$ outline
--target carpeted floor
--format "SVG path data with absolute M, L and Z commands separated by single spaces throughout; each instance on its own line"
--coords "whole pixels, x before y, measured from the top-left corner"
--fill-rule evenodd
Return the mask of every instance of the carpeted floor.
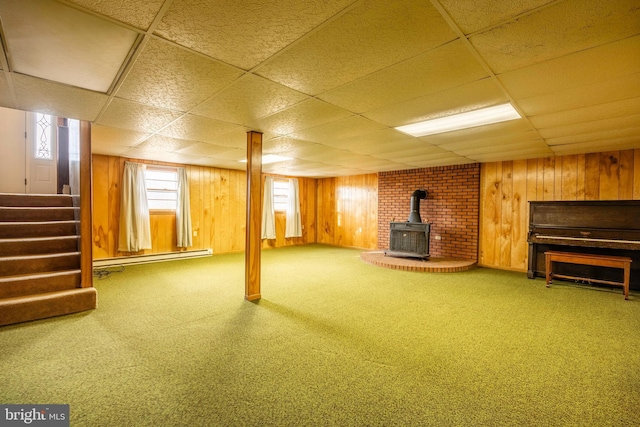
M 640 295 L 634 292 L 626 302 L 620 289 L 594 288 L 557 282 L 547 290 L 542 279 L 528 280 L 525 274 L 480 268 L 460 273 L 418 273 L 384 269 L 363 263 L 356 250 L 315 245 L 262 252 L 262 300 L 256 303 L 244 301 L 244 254 L 236 254 L 129 267 L 96 282 L 100 307 L 92 312 L 0 328 L 0 403 L 69 403 L 72 426 L 640 426 Z

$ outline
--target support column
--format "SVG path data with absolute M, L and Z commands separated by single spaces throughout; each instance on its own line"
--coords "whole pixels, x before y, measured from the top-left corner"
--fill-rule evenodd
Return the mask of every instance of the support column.
M 81 236 L 80 243 L 81 283 L 81 287 L 93 287 L 93 277 L 92 254 L 93 243 L 92 232 L 92 169 L 91 146 L 91 122 L 81 121 L 80 124 L 80 232 Z
M 262 158 L 262 133 L 251 131 L 247 133 L 247 175 L 246 232 L 245 255 L 245 299 L 249 301 L 257 300 L 261 298 L 260 278 L 261 268 L 261 222 L 262 201 L 261 180 Z

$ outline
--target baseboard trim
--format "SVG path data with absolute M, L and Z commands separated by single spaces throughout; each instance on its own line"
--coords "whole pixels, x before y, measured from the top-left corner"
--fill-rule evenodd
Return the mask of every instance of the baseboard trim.
M 177 252 L 161 253 L 156 254 L 140 255 L 99 259 L 93 261 L 93 269 L 118 265 L 129 265 L 150 263 L 195 258 L 211 256 L 213 252 L 212 249 L 205 249 L 203 250 L 197 250 Z

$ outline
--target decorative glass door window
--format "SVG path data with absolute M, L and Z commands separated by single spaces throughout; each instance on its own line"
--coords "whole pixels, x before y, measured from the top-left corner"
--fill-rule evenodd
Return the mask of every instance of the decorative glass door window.
M 52 133 L 53 129 L 52 116 L 40 113 L 36 113 L 35 128 L 35 143 L 34 145 L 35 151 L 34 155 L 36 159 L 52 159 Z

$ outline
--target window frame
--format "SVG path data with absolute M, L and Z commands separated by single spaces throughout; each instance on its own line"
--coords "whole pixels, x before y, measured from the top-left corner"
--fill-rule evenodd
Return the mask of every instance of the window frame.
M 289 189 L 288 180 L 275 178 L 273 180 L 273 190 L 272 195 L 274 212 L 286 213 L 288 209 L 289 195 Z
M 145 165 L 144 173 L 146 193 L 149 212 L 157 214 L 168 213 L 176 214 L 177 209 L 178 177 L 178 169 L 173 167 L 150 165 Z M 158 207 L 156 206 L 152 207 L 153 201 L 163 200 L 158 198 L 150 197 L 150 194 L 162 194 L 173 195 L 173 197 L 164 200 L 169 200 L 174 203 L 174 207 Z M 154 177 L 149 177 L 148 173 L 172 174 L 175 179 L 151 179 Z M 162 188 L 158 186 L 150 187 L 149 182 L 166 182 L 171 184 L 166 187 L 176 187 L 174 188 Z

